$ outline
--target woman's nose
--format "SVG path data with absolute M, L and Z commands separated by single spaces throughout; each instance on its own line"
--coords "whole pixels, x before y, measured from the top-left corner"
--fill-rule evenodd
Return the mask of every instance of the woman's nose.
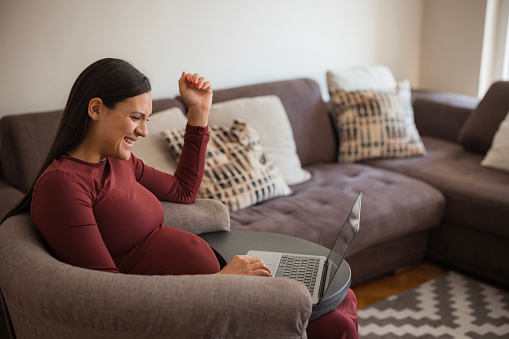
M 148 133 L 147 127 L 145 122 L 142 122 L 135 130 L 136 134 L 139 136 L 146 137 Z

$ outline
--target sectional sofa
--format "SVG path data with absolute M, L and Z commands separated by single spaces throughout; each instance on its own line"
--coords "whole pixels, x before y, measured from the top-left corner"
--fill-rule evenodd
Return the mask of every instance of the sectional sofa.
M 253 230 L 286 234 L 306 239 L 327 246 L 331 244 L 339 223 L 344 220 L 358 193 L 363 192 L 361 228 L 347 256 L 347 260 L 351 267 L 353 285 L 360 283 L 429 258 L 500 284 L 509 285 L 509 272 L 504 260 L 509 257 L 509 173 L 481 166 L 486 147 L 472 151 L 458 140 L 466 124 L 476 124 L 470 120 L 479 108 L 489 112 L 493 108 L 507 112 L 509 107 L 509 82 L 495 83 L 479 106 L 479 100 L 470 97 L 425 91 L 413 91 L 412 98 L 416 124 L 427 152 L 425 156 L 394 159 L 379 159 L 347 164 L 337 162 L 338 140 L 327 103 L 323 101 L 318 84 L 311 79 L 294 79 L 214 91 L 214 104 L 239 98 L 275 95 L 279 97 L 287 113 L 301 166 L 312 175 L 309 180 L 290 186 L 294 193 L 230 213 L 230 228 L 236 230 Z M 61 111 L 46 112 L 4 116 L 0 122 L 1 147 L 0 214 L 4 215 L 28 188 L 49 147 L 56 129 Z M 186 108 L 183 102 L 178 98 L 154 100 L 153 113 L 173 107 Z M 500 124 L 503 117 L 484 114 L 484 120 L 494 120 L 493 125 Z M 495 131 L 483 136 L 489 144 Z M 479 143 L 475 140 L 470 142 L 474 147 Z

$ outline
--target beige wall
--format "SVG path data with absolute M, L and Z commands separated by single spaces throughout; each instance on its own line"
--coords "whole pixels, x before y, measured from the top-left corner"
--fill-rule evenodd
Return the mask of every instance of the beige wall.
M 423 0 L 423 6 L 422 51 L 420 73 L 420 87 L 426 89 L 451 92 L 474 96 L 478 96 L 479 80 L 481 68 L 481 60 L 487 0 Z
M 149 76 L 152 82 L 154 98 L 169 97 L 177 94 L 176 80 L 182 70 L 201 73 L 211 80 L 216 89 L 260 82 L 303 77 L 313 78 L 321 86 L 324 99 L 328 99 L 325 78 L 326 71 L 360 65 L 382 64 L 388 66 L 398 80 L 408 78 L 415 87 L 477 96 L 480 84 L 481 60 L 487 0 L 264 0 L 254 1 L 220 0 L 211 1 L 193 0 L 180 1 L 172 0 L 107 0 L 70 1 L 64 0 L 26 0 L 0 1 L 0 115 L 62 108 L 72 84 L 79 73 L 92 62 L 102 57 L 117 57 L 127 59 Z
M 408 78 L 414 86 L 419 84 L 421 44 L 422 0 L 262 0 L 254 1 L 220 0 L 209 1 L 195 0 L 154 0 L 146 1 L 124 0 L 96 0 L 78 1 L 56 0 L 0 0 L 0 115 L 62 108 L 74 80 L 83 69 L 92 62 L 102 57 L 117 57 L 127 59 L 151 78 L 154 98 L 173 96 L 177 94 L 176 80 L 183 70 L 201 73 L 211 80 L 216 89 L 260 82 L 301 77 L 309 77 L 318 81 L 326 98 L 325 74 L 327 70 L 359 65 L 386 64 L 398 79 Z

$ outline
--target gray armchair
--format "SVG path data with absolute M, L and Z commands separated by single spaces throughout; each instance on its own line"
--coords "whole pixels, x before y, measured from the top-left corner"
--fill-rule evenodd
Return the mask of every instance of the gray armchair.
M 306 338 L 306 329 L 312 307 L 309 293 L 303 284 L 286 279 L 219 275 L 173 276 L 147 276 L 105 273 L 71 266 L 61 262 L 50 255 L 34 228 L 28 213 L 8 218 L 0 227 L 0 288 L 3 298 L 4 313 L 9 323 L 12 338 L 196 338 L 204 337 L 253 338 Z M 229 214 L 221 203 L 210 200 L 198 200 L 192 205 L 163 204 L 166 216 L 165 223 L 195 233 L 229 230 Z

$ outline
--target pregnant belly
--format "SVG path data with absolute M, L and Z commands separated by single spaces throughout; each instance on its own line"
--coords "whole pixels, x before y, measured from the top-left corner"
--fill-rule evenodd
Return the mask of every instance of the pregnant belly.
M 153 231 L 148 237 L 116 260 L 117 266 L 122 273 L 148 275 L 179 275 L 210 274 L 217 273 L 220 269 L 219 264 L 214 253 L 208 244 L 199 237 L 191 233 L 165 226 L 160 226 Z

